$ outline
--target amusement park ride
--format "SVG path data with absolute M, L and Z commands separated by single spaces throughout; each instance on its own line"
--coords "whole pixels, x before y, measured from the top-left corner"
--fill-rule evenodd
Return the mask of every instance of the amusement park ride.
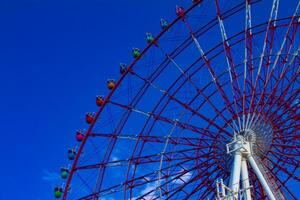
M 176 7 L 176 18 L 170 23 L 164 19 L 160 20 L 161 32 L 155 37 L 150 33 L 146 33 L 147 47 L 141 51 L 137 48 L 132 49 L 133 62 L 129 65 L 121 63 L 119 69 L 121 76 L 119 80 L 107 79 L 107 88 L 111 91 L 106 97 L 101 95 L 96 97 L 97 112 L 86 113 L 86 119 L 89 129 L 76 131 L 76 139 L 81 146 L 68 149 L 68 159 L 73 162 L 71 167 L 61 167 L 61 177 L 67 182 L 55 188 L 54 193 L 56 198 L 89 200 L 96 199 L 140 199 L 144 200 L 161 199 L 214 199 L 218 200 L 257 199 L 283 200 L 300 198 L 300 160 L 299 108 L 300 36 L 299 32 L 300 16 L 300 1 L 258 0 L 219 1 L 215 0 L 194 0 L 188 8 Z

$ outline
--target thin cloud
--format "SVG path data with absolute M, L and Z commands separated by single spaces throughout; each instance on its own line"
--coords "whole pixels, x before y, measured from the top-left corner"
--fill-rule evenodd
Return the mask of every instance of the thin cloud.
M 157 186 L 157 184 L 155 183 L 152 184 L 147 184 L 145 188 L 140 192 L 139 196 L 131 198 L 133 199 L 131 200 L 135 200 L 137 199 L 141 196 L 151 191 L 152 191 L 152 192 L 142 198 L 145 200 L 150 200 L 158 197 L 157 196 L 155 193 Z
M 46 181 L 51 182 L 55 181 L 60 180 L 60 176 L 59 174 L 55 172 L 51 172 L 47 170 L 43 170 L 42 180 Z
M 190 172 L 188 172 L 178 178 L 173 180 L 173 183 L 178 184 L 183 184 L 189 181 L 192 175 L 192 173 Z

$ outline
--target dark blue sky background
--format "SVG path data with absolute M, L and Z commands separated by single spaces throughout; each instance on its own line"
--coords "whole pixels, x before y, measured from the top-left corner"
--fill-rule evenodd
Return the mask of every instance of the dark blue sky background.
M 173 19 L 175 2 L 171 0 L 165 1 L 145 1 L 135 0 L 125 1 L 117 0 L 113 1 L 95 0 L 84 1 L 74 0 L 0 0 L 0 122 L 1 126 L 0 165 L 0 184 L 1 188 L 0 199 L 45 200 L 53 198 L 52 181 L 47 181 L 42 179 L 52 179 L 53 172 L 59 172 L 59 168 L 67 163 L 66 149 L 74 144 L 74 131 L 84 126 L 84 112 L 96 110 L 94 102 L 95 94 L 107 94 L 105 86 L 106 78 L 119 76 L 118 67 L 120 61 L 129 63 L 131 59 L 131 47 L 136 46 L 141 48 L 145 46 L 144 35 L 146 31 L 159 32 L 159 17 L 164 16 Z
M 142 48 L 146 45 L 144 39 L 146 31 L 159 32 L 159 20 L 162 16 L 170 20 L 175 16 L 174 9 L 176 4 L 185 0 L 110 0 L 89 0 L 85 1 L 75 0 L 0 0 L 0 129 L 1 133 L 0 156 L 0 199 L 37 200 L 47 200 L 53 199 L 53 184 L 59 168 L 67 163 L 66 149 L 75 143 L 75 130 L 84 126 L 84 113 L 88 111 L 96 111 L 95 95 L 107 93 L 105 85 L 107 78 L 119 78 L 118 68 L 119 62 L 129 63 L 131 59 L 131 47 L 136 46 Z

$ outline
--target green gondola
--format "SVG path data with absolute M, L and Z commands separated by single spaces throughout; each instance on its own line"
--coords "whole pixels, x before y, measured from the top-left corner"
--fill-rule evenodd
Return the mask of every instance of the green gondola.
M 134 58 L 136 58 L 140 56 L 140 50 L 137 48 L 133 48 L 132 50 L 132 54 Z

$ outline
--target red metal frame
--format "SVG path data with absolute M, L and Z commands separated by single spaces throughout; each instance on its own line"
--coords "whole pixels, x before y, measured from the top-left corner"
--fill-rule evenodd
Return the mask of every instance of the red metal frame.
M 139 187 L 159 180 L 154 173 L 136 177 L 137 166 L 160 162 L 160 155 L 141 155 L 145 147 L 148 143 L 162 144 L 166 143 L 166 138 L 151 135 L 157 122 L 162 122 L 172 125 L 176 124 L 178 128 L 192 132 L 197 133 L 197 137 L 168 137 L 168 143 L 174 146 L 180 145 L 188 147 L 183 150 L 168 151 L 164 154 L 163 161 L 169 163 L 169 167 L 164 167 L 162 171 L 162 179 L 166 180 L 161 186 L 162 194 L 171 197 L 182 193 L 185 200 L 198 193 L 201 200 L 214 192 L 214 180 L 219 177 L 228 175 L 228 171 L 215 159 L 207 159 L 211 156 L 215 157 L 219 156 L 220 146 L 230 140 L 233 134 L 230 129 L 235 129 L 233 123 L 240 115 L 254 112 L 258 115 L 269 119 L 273 126 L 278 128 L 274 133 L 273 142 L 265 158 L 271 162 L 273 167 L 267 166 L 278 184 L 278 189 L 285 191 L 294 199 L 293 193 L 286 187 L 286 183 L 290 178 L 300 181 L 298 177 L 283 167 L 286 165 L 293 166 L 295 171 L 299 166 L 296 159 L 285 157 L 286 153 L 299 158 L 300 154 L 292 151 L 297 147 L 294 142 L 300 138 L 296 132 L 300 128 L 296 122 L 299 118 L 298 107 L 288 105 L 297 98 L 297 92 L 289 94 L 290 90 L 298 79 L 299 73 L 294 72 L 290 80 L 284 80 L 289 71 L 290 66 L 285 67 L 280 78 L 276 77 L 276 71 L 273 67 L 269 73 L 269 68 L 272 63 L 272 51 L 276 29 L 287 27 L 286 42 L 283 48 L 282 56 L 277 68 L 286 66 L 292 44 L 293 46 L 299 23 L 296 17 L 292 17 L 289 24 L 283 23 L 273 27 L 274 21 L 268 22 L 265 30 L 263 26 L 267 23 L 261 24 L 242 31 L 215 46 L 197 59 L 194 63 L 183 70 L 181 75 L 165 90 L 154 84 L 154 80 L 166 69 L 170 60 L 174 59 L 190 45 L 195 38 L 217 25 L 217 19 L 212 20 L 199 30 L 194 31 L 186 16 L 203 1 L 198 1 L 180 15 L 150 43 L 132 63 L 117 82 L 115 86 L 103 102 L 90 125 L 82 141 L 75 158 L 64 191 L 63 199 L 66 200 L 74 173 L 84 170 L 98 170 L 98 178 L 93 193 L 79 199 L 96 199 L 104 192 L 117 188 L 124 191 L 124 199 L 135 197 L 133 191 L 135 187 Z M 147 115 L 147 120 L 137 136 L 125 135 L 123 130 L 126 123 L 132 113 L 137 111 L 136 107 L 149 87 L 155 87 L 163 92 L 162 96 L 150 112 L 140 111 Z M 189 31 L 191 37 L 184 42 L 169 55 L 159 43 L 161 37 L 181 19 Z M 108 146 L 100 162 L 86 165 L 78 165 L 79 159 L 88 140 L 96 137 L 107 138 Z M 94 128 L 101 114 L 107 105 L 115 106 L 126 111 L 112 133 L 104 133 L 94 132 Z M 144 77 L 134 70 L 137 63 L 153 46 L 163 51 L 166 58 L 149 77 Z M 116 102 L 111 98 L 127 76 L 132 76 L 144 82 L 144 84 L 136 95 L 128 105 Z M 110 188 L 102 188 L 107 166 L 121 163 L 128 165 L 125 182 L 121 185 L 117 185 Z M 254 84 L 253 81 L 253 74 L 255 70 L 253 54 L 253 37 L 266 31 L 266 44 L 265 55 L 262 59 L 264 69 L 262 74 L 258 73 Z M 128 160 L 109 161 L 117 141 L 121 137 L 135 137 L 136 143 Z M 246 64 L 249 75 L 244 81 L 244 87 L 249 86 L 242 93 L 239 83 L 239 78 L 244 76 L 238 71 L 242 64 L 237 65 L 233 63 L 232 48 L 244 42 L 247 53 Z M 217 74 L 210 61 L 223 54 L 228 59 L 233 76 L 233 81 L 222 82 L 220 78 L 227 73 Z M 175 103 L 186 110 L 191 115 L 185 122 L 177 121 L 164 116 L 165 110 L 171 103 Z M 201 88 L 192 78 L 202 69 L 208 69 L 214 80 Z M 196 90 L 196 95 L 186 103 L 175 96 L 186 83 Z M 217 0 L 216 0 L 217 16 L 223 20 L 238 12 L 242 9 L 240 4 L 222 13 Z M 261 186 L 255 176 L 250 172 L 255 188 L 253 195 L 265 196 Z M 215 113 L 215 117 L 208 117 L 199 110 L 208 104 Z M 207 127 L 203 128 L 193 125 L 192 121 L 195 117 L 207 123 Z M 281 109 L 290 115 L 290 119 L 283 120 L 275 113 Z M 233 90 L 233 101 L 230 100 L 224 89 L 229 83 Z M 224 106 L 222 107 L 215 105 L 212 98 L 218 95 L 221 96 Z M 187 181 L 181 179 L 184 174 L 193 171 L 198 172 Z M 179 178 L 184 183 L 170 189 L 168 185 Z M 289 177 L 285 180 L 281 180 L 277 177 L 278 173 L 284 173 Z M 293 142 L 286 142 L 284 133 L 289 133 L 288 137 L 296 138 Z M 186 170 L 183 163 L 197 163 L 192 167 Z M 204 100 L 196 108 L 192 105 L 200 98 Z M 140 197 L 141 199 L 154 192 L 157 188 L 149 191 Z M 171 172 L 173 166 L 183 170 L 180 172 Z M 215 89 L 208 94 L 207 89 L 214 85 Z M 283 81 L 290 83 L 283 88 Z M 189 191 L 184 190 L 188 187 L 194 187 Z M 220 45 L 224 47 L 224 51 L 219 50 Z M 269 84 L 273 85 L 273 90 L 270 90 Z M 238 37 L 245 33 L 245 38 Z M 195 187 L 190 186 L 199 182 Z M 199 176 L 202 172 L 205 176 Z M 276 95 L 279 91 L 281 96 Z M 185 80 L 180 84 L 181 79 Z M 234 108 L 234 104 L 239 106 Z

